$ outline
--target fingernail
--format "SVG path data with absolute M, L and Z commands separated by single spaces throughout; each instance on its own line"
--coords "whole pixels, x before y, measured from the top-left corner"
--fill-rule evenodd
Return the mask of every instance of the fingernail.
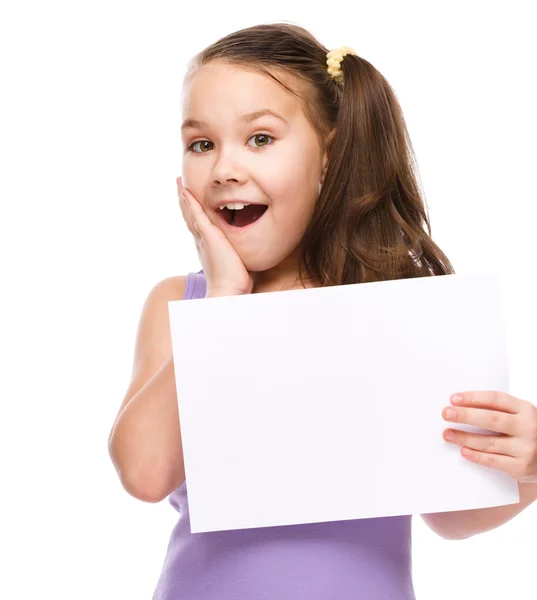
M 456 415 L 456 411 L 452 409 L 448 408 L 445 413 L 447 419 L 454 419 Z

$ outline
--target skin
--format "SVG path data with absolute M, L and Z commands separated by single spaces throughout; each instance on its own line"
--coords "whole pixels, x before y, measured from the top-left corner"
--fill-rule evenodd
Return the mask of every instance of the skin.
M 448 429 L 443 432 L 443 436 L 446 441 L 461 446 L 461 454 L 474 462 L 506 472 L 523 484 L 537 484 L 537 407 L 530 402 L 499 391 L 468 391 L 463 393 L 455 394 L 451 397 L 452 406 L 446 407 L 442 412 L 443 418 L 448 421 L 476 426 L 496 432 L 501 435 L 471 433 L 456 429 Z M 537 486 L 533 492 L 537 497 Z
M 182 129 L 183 150 L 182 175 L 184 187 L 190 191 L 212 223 L 220 228 L 239 256 L 246 269 L 254 275 L 253 293 L 302 288 L 298 276 L 298 246 L 311 218 L 328 165 L 328 152 L 322 149 L 315 131 L 307 119 L 300 100 L 268 76 L 221 62 L 215 61 L 198 69 L 186 79 L 183 89 L 182 115 L 183 123 L 190 118 L 205 122 L 208 126 Z M 262 220 L 248 231 L 228 232 L 223 226 L 213 208 L 216 202 L 234 198 L 265 204 L 269 207 Z M 287 123 L 268 115 L 248 123 L 240 122 L 241 115 L 268 107 L 282 115 Z M 306 287 L 312 287 L 313 283 L 306 281 Z M 336 131 L 331 130 L 328 142 Z M 286 84 L 292 82 L 287 75 Z

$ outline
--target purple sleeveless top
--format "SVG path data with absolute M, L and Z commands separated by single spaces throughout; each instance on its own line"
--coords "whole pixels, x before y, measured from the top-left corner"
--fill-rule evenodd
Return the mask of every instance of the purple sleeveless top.
M 169 503 L 180 515 L 172 532 L 162 570 L 153 596 L 153 600 L 302 600 L 415 600 L 412 576 L 411 543 L 411 515 L 385 517 L 212 532 L 191 533 L 186 481 L 168 496 Z M 205 298 L 206 282 L 202 271 L 188 274 L 184 300 Z

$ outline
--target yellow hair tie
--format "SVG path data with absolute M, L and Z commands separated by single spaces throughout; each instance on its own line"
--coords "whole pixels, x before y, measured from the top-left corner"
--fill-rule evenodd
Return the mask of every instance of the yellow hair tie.
M 357 54 L 350 46 L 343 46 L 337 49 L 327 52 L 327 58 L 328 72 L 337 83 L 343 83 L 343 73 L 341 67 L 341 63 L 344 57 L 348 54 L 357 55 Z

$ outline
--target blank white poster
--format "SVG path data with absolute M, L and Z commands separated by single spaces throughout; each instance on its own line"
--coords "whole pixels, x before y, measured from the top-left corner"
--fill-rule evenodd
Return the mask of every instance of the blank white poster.
M 441 413 L 453 393 L 475 390 L 508 391 L 509 383 L 501 275 L 496 272 L 438 276 L 216 298 L 169 302 L 169 314 L 192 533 L 483 508 L 519 502 L 518 483 L 509 475 L 468 461 L 460 455 L 460 446 L 444 442 L 442 432 L 447 426 L 483 434 L 488 430 L 444 421 Z

